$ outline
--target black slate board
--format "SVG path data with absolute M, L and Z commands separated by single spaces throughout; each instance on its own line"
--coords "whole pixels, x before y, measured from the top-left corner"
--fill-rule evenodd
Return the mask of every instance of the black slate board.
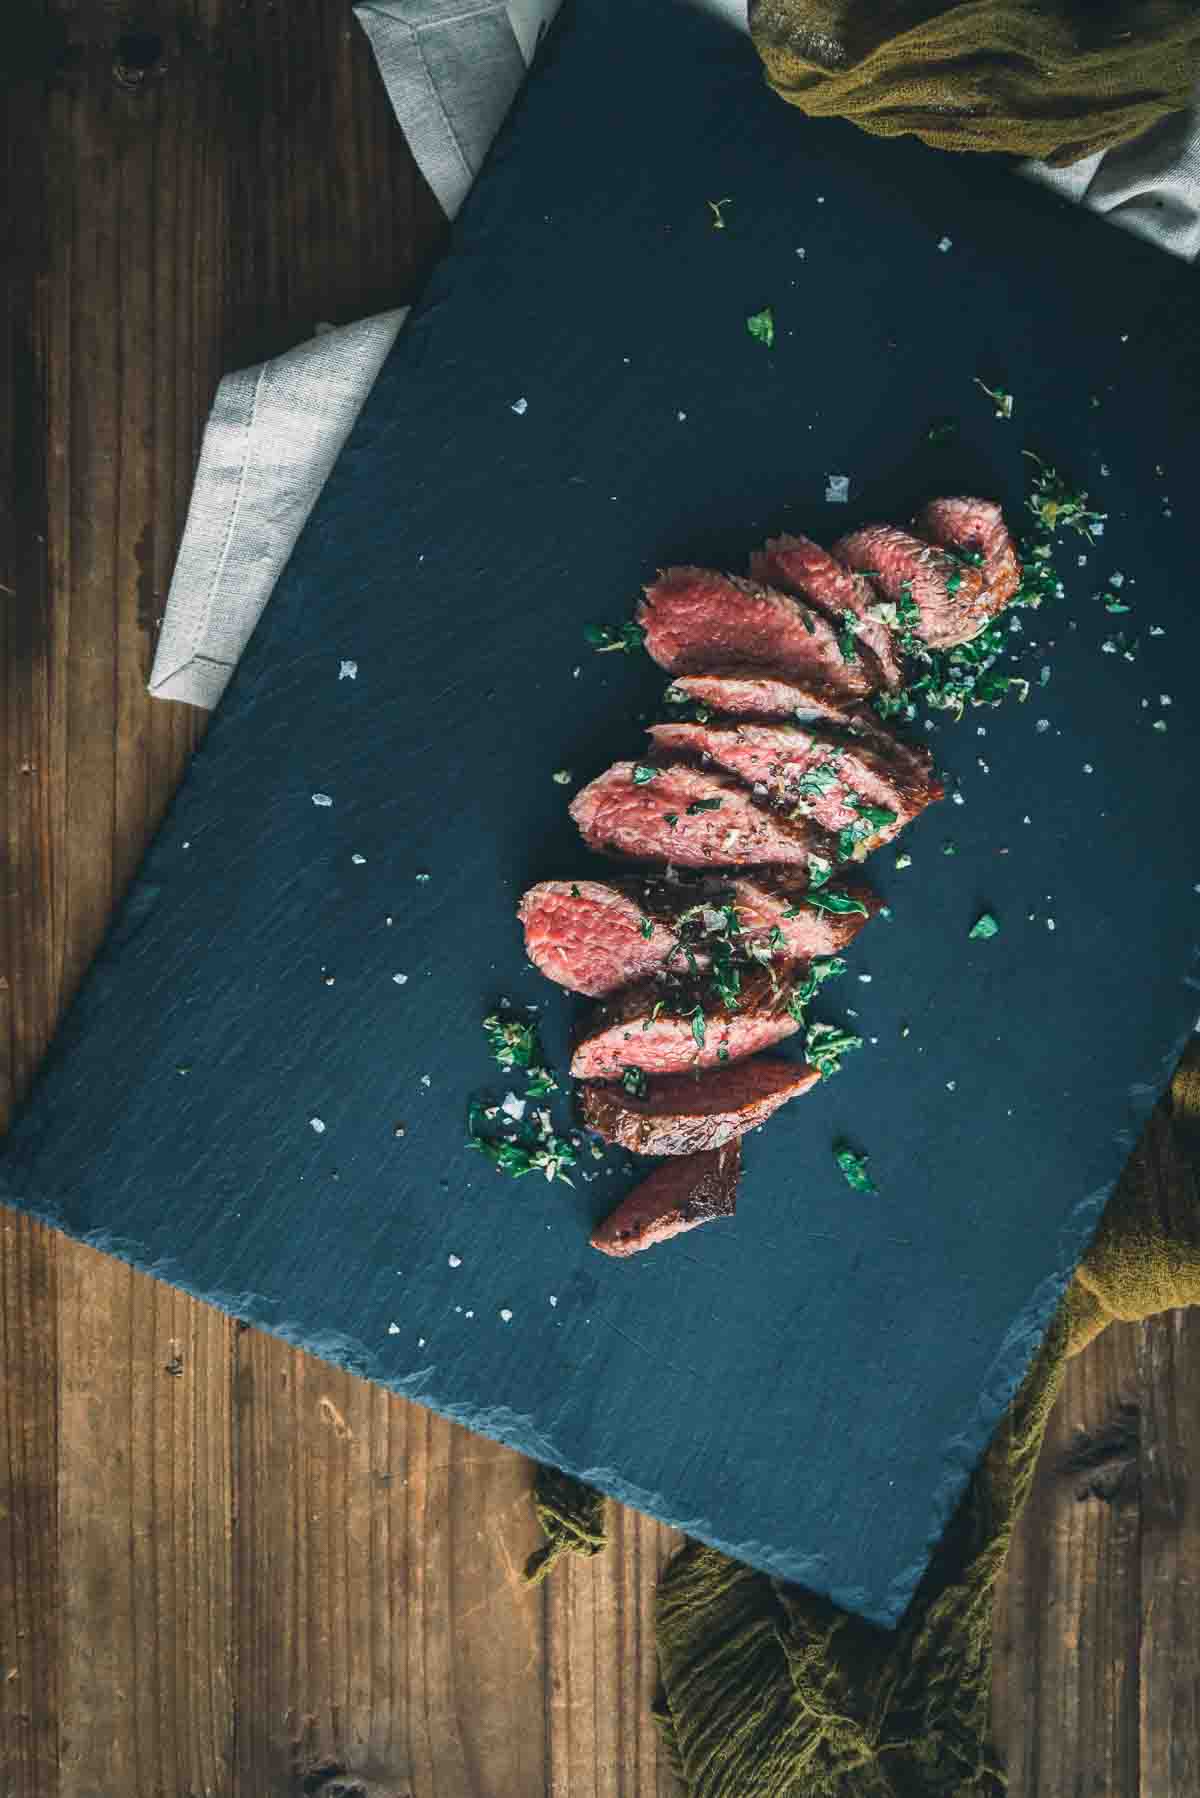
M 451 253 L 389 361 L 5 1154 L 6 1199 L 243 1317 L 507 1441 L 887 1625 L 901 1614 L 960 1489 L 1009 1398 L 1196 1011 L 1196 612 L 1192 504 L 1197 364 L 1193 274 L 981 160 L 951 159 L 805 121 L 768 95 L 749 46 L 687 10 L 640 8 L 635 50 L 620 5 L 577 0 L 471 196 Z M 1027 443 L 1081 471 L 1112 516 L 1052 613 L 1022 615 L 1034 696 L 930 736 L 964 803 L 939 806 L 909 833 L 910 870 L 872 863 L 895 917 L 866 932 L 828 1015 L 854 1011 L 871 1043 L 843 1074 L 750 1139 L 739 1217 L 624 1266 L 589 1251 L 587 1229 L 629 1183 L 620 1166 L 574 1188 L 502 1181 L 463 1147 L 464 1101 L 490 1074 L 478 1020 L 498 994 L 542 1006 L 548 1047 L 562 1064 L 571 1008 L 524 966 L 512 908 L 531 878 L 586 869 L 553 769 L 584 779 L 640 741 L 633 720 L 663 685 L 647 666 L 585 649 L 583 623 L 621 616 L 654 567 L 677 558 L 741 564 L 758 538 L 788 525 L 829 539 L 859 516 L 900 516 L 931 490 L 980 489 L 1020 506 Z M 849 1192 L 829 1156 L 841 1134 L 870 1150 L 880 1196 Z M 1135 609 L 1114 619 L 1090 596 L 1115 569 Z M 780 335 L 770 353 L 746 334 L 745 315 L 771 303 Z M 1016 393 L 1015 421 L 996 422 L 974 376 Z M 986 903 L 1003 923 L 993 942 L 969 943 L 967 926 Z M 959 417 L 958 447 L 930 449 L 928 420 Z M 829 472 L 852 476 L 850 508 L 823 503 Z M 1100 648 L 1118 627 L 1141 639 L 1134 662 Z M 728 196 L 727 230 L 713 231 L 707 201 Z

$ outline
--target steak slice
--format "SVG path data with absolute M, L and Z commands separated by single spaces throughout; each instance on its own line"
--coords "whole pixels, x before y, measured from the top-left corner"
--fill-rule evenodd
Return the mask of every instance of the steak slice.
M 692 965 L 703 970 L 711 960 L 705 946 L 707 926 L 724 933 L 727 924 L 718 907 L 735 905 L 748 955 L 768 939 L 782 961 L 837 953 L 879 908 L 880 901 L 863 880 L 839 873 L 836 890 L 858 900 L 864 910 L 839 914 L 806 903 L 806 876 L 775 876 L 766 868 L 698 881 L 545 881 L 529 889 L 518 908 L 529 958 L 547 977 L 572 990 L 599 998 L 665 969 L 681 975 Z M 680 945 L 685 940 L 691 963 Z
M 661 1165 L 626 1197 L 592 1233 L 591 1247 L 616 1258 L 633 1255 L 707 1222 L 734 1215 L 740 1167 L 740 1139 L 734 1138 L 720 1149 L 674 1158 Z
M 579 1089 L 583 1122 L 608 1142 L 645 1155 L 685 1155 L 718 1148 L 762 1123 L 789 1100 L 809 1090 L 822 1078 L 815 1067 L 760 1055 L 739 1063 L 708 1070 L 698 1075 L 672 1075 L 652 1081 L 646 1097 L 636 1098 L 619 1085 L 584 1082 Z
M 909 596 L 919 611 L 919 634 L 930 647 L 945 648 L 974 637 L 987 622 L 992 610 L 980 568 L 964 564 L 946 551 L 893 526 L 874 523 L 843 537 L 834 547 L 834 554 L 850 567 L 870 574 L 886 599 L 897 604 Z
M 877 604 L 877 595 L 865 577 L 852 573 L 826 550 L 806 537 L 786 534 L 769 541 L 751 556 L 750 569 L 752 579 L 807 599 L 838 626 L 844 625 L 846 613 L 854 619 L 859 650 L 876 684 L 895 691 L 903 685 L 903 672 L 887 623 L 872 616 L 870 608 Z
M 811 683 L 802 683 L 752 666 L 697 674 L 680 674 L 667 690 L 668 704 L 690 700 L 720 712 L 744 717 L 824 719 L 846 726 L 870 714 L 853 699 L 847 699 Z
M 516 914 L 524 927 L 526 955 L 551 981 L 597 998 L 648 975 L 664 965 L 676 942 L 670 927 L 639 904 L 638 888 L 591 880 L 572 882 L 554 880 L 538 883 L 523 895 Z
M 788 1011 L 790 987 L 757 968 L 741 978 L 736 1010 L 725 1007 L 719 996 L 693 982 L 671 992 L 652 979 L 638 983 L 598 1007 L 574 1053 L 569 1070 L 573 1078 L 594 1080 L 617 1079 L 630 1067 L 651 1075 L 673 1075 L 734 1062 L 778 1043 L 796 1032 L 800 1024 Z
M 823 853 L 824 837 L 806 819 L 791 820 L 758 804 L 748 789 L 738 781 L 678 763 L 661 766 L 654 778 L 640 785 L 634 778 L 635 769 L 645 765 L 621 761 L 582 789 L 571 803 L 570 812 L 589 847 L 607 855 L 674 864 L 680 867 L 741 866 L 755 863 L 805 866 L 811 853 Z
M 933 544 L 983 555 L 982 576 L 990 616 L 1004 608 L 1020 589 L 1022 568 L 1013 539 L 1005 523 L 1000 506 L 994 502 L 967 496 L 936 498 L 925 507 L 914 522 L 915 533 Z
M 839 646 L 838 631 L 823 614 L 787 595 L 756 583 L 694 567 L 667 568 L 647 589 L 637 617 L 645 631 L 645 648 L 652 658 L 671 673 L 704 672 L 724 666 L 758 665 L 853 698 L 861 698 L 873 689 L 872 672 L 852 647 L 853 660 L 847 660 Z
M 703 757 L 803 816 L 809 816 L 831 833 L 850 831 L 855 834 L 854 850 L 858 860 L 892 838 L 942 791 L 929 763 L 921 776 L 916 751 L 890 759 L 871 741 L 796 723 L 743 721 L 722 723 L 665 723 L 652 726 L 649 732 L 656 752 L 668 755 L 692 754 Z
M 839 871 L 834 886 L 811 890 L 806 881 L 777 876 L 770 870 L 753 870 L 736 877 L 734 900 L 748 949 L 756 940 L 771 939 L 785 959 L 807 961 L 815 957 L 837 954 L 880 909 L 882 902 L 860 877 Z M 856 901 L 861 909 L 842 911 L 827 909 L 831 897 Z

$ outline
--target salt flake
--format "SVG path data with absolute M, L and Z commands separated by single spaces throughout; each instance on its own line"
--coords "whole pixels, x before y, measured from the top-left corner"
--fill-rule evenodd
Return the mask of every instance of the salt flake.
M 359 866 L 366 864 L 366 857 L 361 854 L 356 852 L 351 855 L 352 864 Z
M 451 1269 L 456 1269 L 462 1265 L 461 1257 L 451 1253 L 448 1257 L 448 1264 Z
M 388 1335 L 398 1335 L 400 1332 L 400 1327 L 397 1322 L 391 1321 L 388 1326 Z
M 356 680 L 358 672 L 358 665 L 356 660 L 350 659 L 340 659 L 338 678 L 339 682 L 345 679 Z
M 501 1320 L 506 1323 L 511 1322 L 513 1315 L 512 1309 L 502 1308 L 499 1313 Z
M 528 408 L 528 402 L 525 397 L 521 397 L 516 402 L 512 404 L 511 409 L 516 415 L 523 416 L 526 412 Z
M 392 979 L 395 984 L 402 986 L 408 982 L 409 977 L 406 973 L 393 973 Z
M 325 1133 L 326 1129 L 326 1124 L 320 1117 L 314 1116 L 309 1119 L 310 1126 L 314 1132 L 319 1135 Z
M 848 499 L 850 479 L 848 475 L 834 474 L 827 474 L 826 478 L 825 499 L 826 503 L 847 503 Z
M 313 805 L 319 808 L 326 808 L 333 806 L 333 800 L 331 796 L 321 792 L 314 792 L 311 796 Z
M 947 253 L 952 247 L 952 239 L 947 236 L 943 236 L 939 241 L 936 248 L 942 253 Z

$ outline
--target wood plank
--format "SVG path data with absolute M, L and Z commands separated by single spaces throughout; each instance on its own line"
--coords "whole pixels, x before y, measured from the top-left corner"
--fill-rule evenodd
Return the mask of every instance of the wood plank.
M 116 1793 L 186 1793 L 211 1798 L 229 1793 L 233 1741 L 232 1516 L 230 1330 L 227 1318 L 97 1252 L 74 1244 L 60 1270 L 63 1351 L 59 1369 L 62 1445 L 59 1508 L 63 1638 L 60 1653 L 62 1798 L 93 1798 Z M 79 1320 L 68 1333 L 66 1316 Z
M 1052 1415 L 1032 1492 L 1019 1524 L 997 1597 L 995 1638 L 994 1735 L 1008 1766 L 1011 1798 L 1065 1798 L 1076 1792 L 1094 1798 L 1128 1798 L 1139 1790 L 1137 1643 L 1141 1602 L 1137 1447 L 1138 1326 L 1113 1325 L 1070 1365 L 1062 1393 Z
M 636 1511 L 609 1504 L 610 1545 L 604 1554 L 587 1560 L 567 1556 L 545 1583 L 548 1648 L 547 1672 L 548 1794 L 555 1798 L 672 1798 L 681 1791 L 664 1757 L 649 1709 L 657 1681 L 654 1629 L 654 1595 L 659 1571 L 683 1537 Z
M 519 1457 L 261 1333 L 247 1331 L 240 1338 L 237 1417 L 239 1475 L 238 1576 L 241 1653 L 237 1790 L 263 1798 L 290 1798 L 294 1792 L 367 1789 L 380 1798 L 489 1798 L 496 1792 L 531 1798 L 544 1790 L 541 1597 L 520 1582 L 520 1570 L 537 1537 L 528 1497 L 529 1470 Z

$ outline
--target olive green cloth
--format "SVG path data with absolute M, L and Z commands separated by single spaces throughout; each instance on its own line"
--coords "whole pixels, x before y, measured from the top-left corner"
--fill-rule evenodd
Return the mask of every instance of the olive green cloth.
M 878 136 L 912 135 L 945 150 L 1006 152 L 1060 166 L 1126 142 L 1186 104 L 1200 67 L 1200 6 L 1190 0 L 970 0 L 948 5 L 928 0 L 750 0 L 748 23 L 771 85 L 782 98 L 814 117 L 844 117 Z
M 1135 1320 L 1200 1300 L 1200 1039 L 1194 1039 L 1113 1195 L 1089 1253 L 1068 1288 L 1042 1348 L 972 1480 L 898 1631 L 889 1634 L 796 1587 L 785 1587 L 706 1546 L 689 1541 L 665 1568 L 658 1591 L 657 1636 L 661 1684 L 655 1707 L 665 1744 L 691 1798 L 998 1798 L 1006 1783 L 988 1742 L 993 1589 L 1030 1483 L 1066 1362 L 1113 1320 Z M 568 1547 L 594 1554 L 603 1543 L 603 1506 L 591 1490 L 551 1470 L 538 1470 L 539 1511 L 550 1540 L 530 1565 L 535 1578 Z

